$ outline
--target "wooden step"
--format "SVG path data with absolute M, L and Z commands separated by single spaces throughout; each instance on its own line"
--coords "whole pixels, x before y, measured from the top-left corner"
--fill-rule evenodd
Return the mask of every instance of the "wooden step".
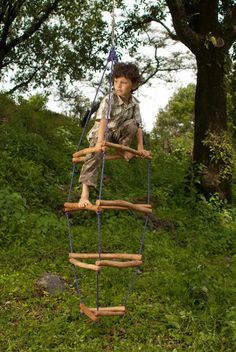
M 88 269 L 96 271 L 100 271 L 101 269 L 101 267 L 93 264 L 88 264 L 77 260 L 73 258 L 71 258 L 70 257 L 69 262 L 72 264 L 81 268 Z
M 124 152 L 126 151 L 132 153 L 133 155 L 147 159 L 152 159 L 151 155 L 151 151 L 148 157 L 143 157 L 140 152 L 127 146 L 117 144 L 105 141 L 104 140 L 103 145 L 104 147 L 113 148 L 116 150 L 118 150 Z M 94 147 L 91 147 L 78 151 L 73 154 L 73 158 L 75 158 L 76 159 L 88 154 L 96 152 L 96 148 Z
M 125 314 L 125 312 L 119 311 L 111 311 L 99 309 L 100 310 L 98 310 L 94 312 L 95 316 L 99 317 L 100 316 L 121 316 Z
M 76 253 L 69 253 L 69 258 L 80 259 L 116 259 L 135 260 L 140 260 L 142 259 L 142 255 L 140 254 L 136 254 L 118 253 Z
M 148 213 L 152 213 L 152 208 L 150 204 L 134 204 L 127 201 L 121 200 L 97 200 L 96 203 L 97 206 L 102 208 L 107 207 L 107 208 L 114 207 L 123 207 L 126 209 L 130 209 L 135 210 L 141 212 Z
M 125 312 L 126 308 L 125 310 L 125 306 L 117 306 L 113 307 L 99 307 L 98 311 L 99 310 L 106 311 L 114 311 Z M 93 312 L 97 311 L 97 308 L 88 308 Z
M 106 266 L 119 268 L 123 268 L 134 267 L 141 266 L 143 264 L 142 261 L 135 260 L 133 261 L 121 261 L 103 260 L 99 260 L 95 262 L 96 266 Z
M 124 158 L 120 155 L 116 154 L 107 154 L 109 155 L 105 155 L 105 160 L 113 160 L 122 159 Z M 86 157 L 82 156 L 80 157 L 73 157 L 72 160 L 73 163 L 77 163 L 84 162 L 86 159 Z
M 133 210 L 147 214 L 153 213 L 152 212 L 152 208 L 150 204 L 134 204 L 127 201 L 119 200 L 97 200 L 95 205 L 87 205 L 81 208 L 78 203 L 74 203 L 68 202 L 64 203 L 64 211 L 67 212 L 71 212 L 83 210 L 88 210 L 97 212 L 100 211 L 108 209 L 119 210 Z
M 96 308 L 89 308 L 85 306 L 85 305 L 81 303 L 80 306 L 80 312 L 85 314 L 86 315 L 93 321 L 97 321 L 99 316 L 121 316 L 125 314 L 125 308 L 124 306 L 112 307 L 99 307 L 98 309 Z
M 113 143 L 106 141 L 105 140 L 104 145 L 105 147 L 109 147 L 114 148 L 117 150 L 125 152 L 123 151 L 125 151 L 129 152 L 139 157 L 141 157 L 147 159 L 152 159 L 151 152 L 150 152 L 149 156 L 145 157 L 142 156 L 140 152 L 134 149 L 127 146 Z
M 80 303 L 80 312 L 85 314 L 87 316 L 93 321 L 95 322 L 98 321 L 98 317 L 95 315 L 93 311 L 92 311 L 86 306 L 82 303 Z
M 98 212 L 98 210 L 100 210 L 98 206 L 96 205 L 89 205 L 85 206 L 82 208 L 79 207 L 78 202 L 74 203 L 70 202 L 66 202 L 65 204 L 64 202 L 64 211 L 67 212 L 72 212 L 80 210 L 88 210 Z

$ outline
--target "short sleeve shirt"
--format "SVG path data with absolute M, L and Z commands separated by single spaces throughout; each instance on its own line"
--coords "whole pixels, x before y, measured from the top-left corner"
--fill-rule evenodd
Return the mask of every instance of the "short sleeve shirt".
M 96 121 L 94 125 L 88 134 L 88 140 L 91 135 L 97 132 L 99 124 L 96 122 L 103 118 L 108 118 L 108 128 L 112 130 L 118 129 L 125 121 L 132 119 L 136 121 L 138 127 L 142 127 L 142 121 L 140 112 L 139 103 L 137 99 L 131 95 L 131 98 L 128 104 L 124 103 L 122 99 L 113 92 L 110 97 L 110 103 L 109 100 L 109 95 L 105 96 L 101 102 L 96 115 Z M 110 105 L 110 111 L 107 110 Z

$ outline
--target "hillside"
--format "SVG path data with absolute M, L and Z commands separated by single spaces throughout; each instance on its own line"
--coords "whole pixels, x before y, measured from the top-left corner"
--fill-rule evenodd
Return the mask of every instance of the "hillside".
M 120 271 L 109 267 L 101 276 L 100 285 L 101 304 L 115 306 L 127 300 L 127 314 L 123 317 L 102 318 L 100 324 L 93 324 L 85 317 L 80 317 L 78 296 L 75 289 L 73 274 L 68 259 L 69 245 L 66 220 L 63 211 L 63 203 L 66 201 L 71 173 L 71 157 L 76 148 L 81 131 L 77 119 L 53 113 L 45 109 L 43 102 L 38 99 L 23 100 L 17 103 L 1 94 L 0 99 L 0 214 L 1 252 L 0 285 L 1 309 L 0 322 L 4 328 L 0 333 L 1 349 L 8 352 L 51 351 L 82 351 L 86 352 L 123 351 L 161 351 L 236 351 L 236 301 L 235 297 L 236 283 L 236 231 L 235 184 L 232 204 L 224 204 L 216 194 L 207 202 L 193 187 L 198 180 L 191 180 L 189 152 L 177 145 L 169 154 L 162 150 L 155 136 L 146 136 L 154 156 L 151 165 L 151 201 L 154 211 L 145 235 L 144 264 L 138 273 L 133 290 L 128 292 L 133 278 L 133 269 Z M 147 162 L 139 159 L 127 163 L 121 160 L 105 163 L 104 199 L 122 199 L 145 202 L 147 190 Z M 102 247 L 104 251 L 138 252 L 144 225 L 142 216 L 129 212 L 103 212 L 102 217 Z M 76 251 L 97 251 L 97 220 L 95 214 L 82 212 L 72 216 L 72 233 Z M 96 291 L 95 273 L 81 270 L 78 273 L 79 284 L 87 305 L 95 305 Z M 65 284 L 64 291 L 54 296 L 38 287 L 37 281 L 45 271 L 60 276 Z M 72 199 L 78 199 L 79 188 L 78 183 L 79 166 L 77 168 Z M 92 200 L 97 199 L 95 190 L 92 194 Z

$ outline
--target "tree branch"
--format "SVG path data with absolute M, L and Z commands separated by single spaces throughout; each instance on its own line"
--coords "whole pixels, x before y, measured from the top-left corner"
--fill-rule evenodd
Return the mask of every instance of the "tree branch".
M 151 78 L 155 76 L 159 69 L 159 60 L 157 54 L 157 50 L 158 48 L 155 44 L 155 58 L 156 66 L 154 70 L 146 79 L 142 81 L 142 85 L 143 85 L 148 82 Z M 142 76 L 143 74 L 145 71 L 145 70 L 141 73 Z
M 165 29 L 172 40 L 179 41 L 179 40 L 178 36 L 169 29 L 162 21 L 158 20 L 156 22 L 162 25 Z
M 183 2 L 182 0 L 166 0 L 167 5 L 169 8 L 171 14 L 174 27 L 177 35 L 182 42 L 194 53 L 198 50 L 200 43 L 200 36 L 193 31 L 188 24 L 187 17 Z
M 236 6 L 235 6 L 229 11 L 228 11 L 226 16 L 225 17 L 223 25 L 223 29 L 224 27 L 225 29 L 223 32 L 226 44 L 228 49 L 230 48 L 236 39 Z
M 18 14 L 25 1 L 26 0 L 20 0 L 10 5 L 8 5 L 8 10 L 6 11 L 5 12 L 3 16 L 5 15 L 5 22 L 3 18 L 4 26 L 2 31 L 1 40 L 1 46 L 4 47 L 6 43 L 7 37 L 9 33 L 9 30 L 11 26 Z
M 27 87 L 29 84 L 33 79 L 36 75 L 37 73 L 40 69 L 41 68 L 36 68 L 33 73 L 29 76 L 27 80 L 23 81 L 20 83 L 14 86 L 13 88 L 6 92 L 6 94 L 12 94 L 17 90 L 23 87 Z
M 55 0 L 51 3 L 48 3 L 45 7 L 42 15 L 33 23 L 31 25 L 21 36 L 14 39 L 7 45 L 6 46 L 6 51 L 8 52 L 13 48 L 26 40 L 34 34 L 48 18 L 50 15 L 56 8 L 60 0 Z
M 1 3 L 0 18 L 0 23 L 3 22 L 4 16 L 6 12 L 8 4 L 6 2 L 4 3 L 5 4 Z
M 171 29 L 164 23 L 160 20 L 154 17 L 149 15 L 145 15 L 144 17 L 143 15 L 143 20 L 139 22 L 142 24 L 147 24 L 153 22 L 159 23 L 167 32 L 171 39 L 174 40 L 178 41 L 179 39 L 177 35 L 171 31 Z

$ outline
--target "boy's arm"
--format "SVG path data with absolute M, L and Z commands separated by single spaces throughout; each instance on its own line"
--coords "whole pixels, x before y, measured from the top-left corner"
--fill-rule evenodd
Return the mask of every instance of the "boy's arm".
M 142 129 L 140 128 L 138 128 L 137 135 L 137 148 L 138 152 L 139 150 L 143 150 L 143 136 Z
M 146 157 L 150 156 L 151 155 L 150 151 L 145 150 L 143 144 L 143 133 L 141 128 L 138 128 L 137 135 L 136 134 L 137 140 L 137 149 L 141 154 L 141 156 Z
M 102 118 L 102 120 L 101 118 L 99 124 L 98 135 L 97 142 L 95 146 L 97 152 L 101 152 L 104 151 L 104 147 L 102 147 L 102 143 L 104 140 L 106 125 L 106 118 Z

